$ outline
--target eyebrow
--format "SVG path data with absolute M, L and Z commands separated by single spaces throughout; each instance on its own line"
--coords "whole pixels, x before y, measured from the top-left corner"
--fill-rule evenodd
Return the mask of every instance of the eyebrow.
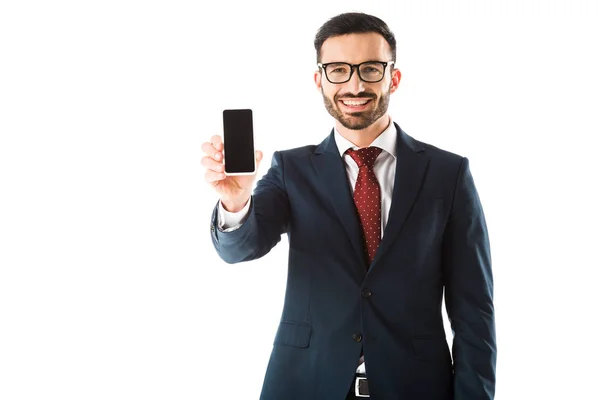
M 390 63 L 394 61 L 386 61 L 375 59 L 370 59 L 357 63 L 352 63 L 348 61 L 333 61 L 325 62 L 321 61 L 320 64 L 324 64 L 341 63 L 349 64 L 353 65 L 357 65 L 368 62 L 379 62 Z

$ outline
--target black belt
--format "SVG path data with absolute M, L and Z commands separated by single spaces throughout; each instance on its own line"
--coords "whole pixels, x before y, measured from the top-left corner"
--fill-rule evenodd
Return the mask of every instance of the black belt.
M 356 374 L 356 375 L 351 388 L 351 393 L 354 394 L 355 398 L 361 399 L 370 398 L 370 393 L 369 391 L 367 378 L 365 374 Z

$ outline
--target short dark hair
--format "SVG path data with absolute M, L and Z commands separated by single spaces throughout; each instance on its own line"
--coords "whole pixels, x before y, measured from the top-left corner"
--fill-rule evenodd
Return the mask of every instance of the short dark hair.
M 323 44 L 328 38 L 353 33 L 377 33 L 384 37 L 391 49 L 392 55 L 392 60 L 396 62 L 396 40 L 394 35 L 385 22 L 377 17 L 363 13 L 353 12 L 351 13 L 343 13 L 332 18 L 322 25 L 317 32 L 314 42 L 315 49 L 317 53 L 317 62 L 321 62 L 321 48 Z

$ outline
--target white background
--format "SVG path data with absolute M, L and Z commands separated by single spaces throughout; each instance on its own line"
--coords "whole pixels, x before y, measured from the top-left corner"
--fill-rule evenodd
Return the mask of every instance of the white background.
M 413 137 L 468 157 L 487 218 L 492 246 L 498 338 L 497 399 L 597 399 L 600 368 L 597 284 L 599 266 L 597 137 L 599 132 L 598 2 L 590 1 L 341 1 L 265 2 L 123 1 L 2 1 L 0 16 L 0 399 L 257 399 L 282 306 L 286 277 L 287 238 L 262 260 L 230 266 L 219 259 L 210 242 L 209 217 L 217 197 L 203 181 L 200 145 L 220 130 L 222 108 L 254 108 L 257 147 L 266 153 L 258 175 L 265 173 L 274 150 L 321 142 L 333 125 L 312 82 L 316 56 L 311 42 L 318 27 L 332 16 L 345 11 L 362 11 L 382 17 L 398 37 L 398 66 L 403 74 L 399 91 L 392 95 L 390 114 Z

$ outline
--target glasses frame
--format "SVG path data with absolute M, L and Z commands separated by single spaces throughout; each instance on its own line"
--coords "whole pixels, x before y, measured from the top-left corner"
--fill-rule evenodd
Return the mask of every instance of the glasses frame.
M 352 64 L 345 62 L 337 62 L 321 63 L 317 63 L 318 67 L 322 69 L 328 81 L 333 84 L 342 84 L 350 81 L 354 73 L 355 67 L 360 80 L 366 83 L 377 83 L 381 81 L 385 76 L 386 69 L 388 65 L 393 65 L 396 63 L 394 61 L 390 61 L 386 62 L 375 60 L 371 60 L 356 64 Z M 328 65 L 332 64 L 343 64 L 349 66 L 351 71 L 349 76 L 347 80 L 340 82 L 332 82 L 328 76 L 326 69 Z M 383 65 L 383 72 L 382 76 L 379 80 L 375 81 L 370 81 L 363 79 L 360 73 L 360 66 L 364 64 L 369 64 L 372 63 L 377 63 Z

